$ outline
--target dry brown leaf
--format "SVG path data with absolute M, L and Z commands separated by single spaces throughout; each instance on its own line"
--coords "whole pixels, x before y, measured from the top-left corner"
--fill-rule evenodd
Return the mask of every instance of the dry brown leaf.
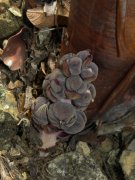
M 43 9 L 47 16 L 56 15 L 64 16 L 69 17 L 70 5 L 70 4 L 69 0 L 64 0 L 62 4 L 61 1 L 57 1 L 56 3 L 56 1 L 50 4 L 45 3 L 44 8 Z
M 56 14 L 57 5 L 57 1 L 53 1 L 55 2 L 48 4 L 49 3 L 45 3 L 43 10 L 46 14 L 48 16 L 50 16 Z
M 63 6 L 58 0 L 57 6 L 57 10 L 56 14 L 62 16 L 69 17 L 70 8 L 70 4 L 69 0 L 64 0 L 63 2 Z
M 12 89 L 19 88 L 23 86 L 23 83 L 21 81 L 17 80 L 13 83 L 12 81 L 9 82 L 8 87 L 8 88 L 12 90 Z
M 0 58 L 1 56 L 3 52 L 3 51 L 0 47 Z
M 46 26 L 46 27 L 50 27 L 54 26 L 55 22 L 55 17 L 54 15 L 50 16 L 46 16 L 42 8 L 34 8 L 32 9 L 28 9 L 26 13 L 28 18 L 32 24 L 38 28 L 42 28 Z
M 47 63 L 51 71 L 52 72 L 57 66 L 57 60 L 56 56 L 51 54 L 48 59 L 48 62 Z
M 5 49 L 8 43 L 8 41 L 9 40 L 5 39 L 2 44 L 3 48 L 4 49 Z
M 41 69 L 44 75 L 46 75 L 46 70 L 45 63 L 43 62 L 41 62 Z
M 25 93 L 19 93 L 18 96 L 18 103 L 17 101 L 18 105 L 19 112 L 23 112 L 24 111 L 25 97 Z
M 15 89 L 15 86 L 13 82 L 11 80 L 8 85 L 8 89 L 12 89 L 10 90 Z
M 20 171 L 19 170 L 11 160 L 6 157 L 2 156 L 0 156 L 0 175 L 2 180 L 11 180 L 16 179 L 20 180 L 18 179 L 23 179 L 23 177 Z
M 25 99 L 24 108 L 26 109 L 30 109 L 31 106 L 34 99 L 34 98 L 32 94 L 32 87 L 28 86 L 27 87 L 25 93 Z
M 63 10 L 62 12 L 60 11 L 55 14 L 48 16 L 47 17 L 42 7 L 39 8 L 38 6 L 38 8 L 28 9 L 26 13 L 27 17 L 32 24 L 36 27 L 40 29 L 46 27 L 58 26 L 58 25 L 62 26 L 66 26 L 68 22 L 68 18 L 67 18 L 68 16 L 64 14 Z

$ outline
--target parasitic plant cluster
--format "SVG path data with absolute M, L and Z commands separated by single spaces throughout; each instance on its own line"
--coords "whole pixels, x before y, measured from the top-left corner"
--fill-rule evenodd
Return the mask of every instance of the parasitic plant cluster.
M 48 74 L 43 82 L 43 87 L 42 85 L 44 97 L 38 97 L 35 101 L 32 106 L 32 116 L 34 124 L 43 129 L 49 127 L 53 132 L 57 132 L 61 131 L 67 134 L 75 134 L 83 130 L 87 121 L 86 114 L 85 116 L 84 110 L 86 110 L 89 104 L 93 102 L 96 95 L 96 91 L 94 85 L 91 83 L 97 78 L 98 72 L 98 68 L 96 64 L 92 61 L 93 57 L 87 49 L 76 54 L 70 53 L 63 56 L 59 61 L 59 68 L 54 69 L 52 73 Z

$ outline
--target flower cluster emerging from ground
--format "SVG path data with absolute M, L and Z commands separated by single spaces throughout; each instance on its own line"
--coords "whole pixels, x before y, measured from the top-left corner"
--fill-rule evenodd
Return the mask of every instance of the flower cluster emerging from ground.
M 75 134 L 83 130 L 87 121 L 86 116 L 84 112 L 86 110 L 90 103 L 94 102 L 94 98 L 96 97 L 96 90 L 92 82 L 97 78 L 98 72 L 98 68 L 96 64 L 92 62 L 93 58 L 89 50 L 79 51 L 76 55 L 72 53 L 67 54 L 60 58 L 59 63 L 59 67 L 53 70 L 54 71 L 46 76 L 42 86 L 43 90 L 43 96 L 36 99 L 31 108 L 32 112 L 32 117 L 34 125 L 39 128 L 42 141 L 44 138 L 44 143 L 48 142 L 47 138 L 49 134 L 49 145 L 42 145 L 46 149 L 50 147 L 54 146 L 57 140 L 57 137 L 65 137 L 65 135 Z M 53 138 L 51 145 L 51 137 Z

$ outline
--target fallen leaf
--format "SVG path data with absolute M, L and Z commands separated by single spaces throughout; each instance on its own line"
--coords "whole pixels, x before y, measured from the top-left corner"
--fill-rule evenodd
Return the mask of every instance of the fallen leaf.
M 25 93 L 25 99 L 24 108 L 26 109 L 30 109 L 31 106 L 34 99 L 34 98 L 32 94 L 32 90 L 33 88 L 29 86 L 27 86 Z
M 18 96 L 18 101 L 17 101 L 19 112 L 24 112 L 24 108 L 25 100 L 25 93 L 19 93 Z
M 27 17 L 32 24 L 36 27 L 40 29 L 46 27 L 60 26 L 66 26 L 68 24 L 68 20 L 67 16 L 64 15 L 62 11 L 62 14 L 59 13 L 59 14 L 56 12 L 57 13 L 49 16 L 46 16 L 46 15 L 42 7 L 39 8 L 38 6 L 38 8 L 28 9 L 26 13 Z
M 47 63 L 51 71 L 51 72 L 56 68 L 58 63 L 57 60 L 56 56 L 54 54 L 50 54 L 49 59 L 48 57 L 48 62 Z
M 53 1 L 55 2 L 48 4 L 49 3 L 45 3 L 43 10 L 47 16 L 50 16 L 56 14 L 57 6 L 57 1 Z
M 1 56 L 3 52 L 3 51 L 0 47 L 0 58 Z
M 11 80 L 8 85 L 8 89 L 14 90 L 12 89 L 23 87 L 23 83 L 21 81 L 17 80 L 13 83 Z
M 44 75 L 46 75 L 46 70 L 45 72 L 46 67 L 45 69 L 45 63 L 43 62 L 41 62 L 41 69 Z

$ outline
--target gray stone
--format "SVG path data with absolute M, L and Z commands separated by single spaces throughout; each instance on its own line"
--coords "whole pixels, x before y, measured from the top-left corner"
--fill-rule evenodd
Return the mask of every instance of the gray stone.
M 60 178 L 63 180 L 103 180 L 107 180 L 107 178 L 103 174 L 98 166 L 92 158 L 90 154 L 90 152 L 89 148 L 86 143 L 79 142 L 79 143 L 76 148 L 76 151 L 63 154 L 59 156 L 54 159 L 48 164 L 47 171 L 49 175 L 49 179 L 52 180 L 59 180 Z
M 130 144 L 129 144 L 127 149 L 133 151 L 135 151 L 135 139 L 133 139 Z
M 6 150 L 10 149 L 11 145 L 11 142 L 12 138 L 16 135 L 17 128 L 16 130 L 16 122 L 12 116 L 8 113 L 4 112 L 0 110 L 0 151 L 2 150 Z
M 17 106 L 17 102 L 13 93 L 14 92 L 9 91 L 5 88 L 4 87 L 0 87 L 0 110 L 5 111 L 3 112 L 7 112 L 13 116 L 16 121 L 20 120 L 18 118 L 19 112 Z
M 0 1 L 0 11 L 1 9 L 0 14 L 0 39 L 6 38 L 7 37 L 19 30 L 22 25 L 22 18 L 14 16 L 8 9 L 10 6 L 9 2 L 8 1 L 4 1 L 4 0 L 2 1 L 4 2 Z

